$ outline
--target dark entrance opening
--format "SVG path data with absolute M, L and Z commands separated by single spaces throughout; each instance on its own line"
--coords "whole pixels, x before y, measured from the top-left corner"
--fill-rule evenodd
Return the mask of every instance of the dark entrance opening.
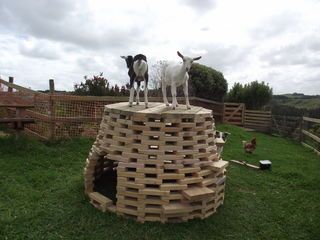
M 103 168 L 101 167 L 97 167 L 96 169 L 94 185 L 94 191 L 98 192 L 103 195 L 112 200 L 114 205 L 116 205 L 116 197 L 117 189 L 116 191 L 117 185 L 117 169 L 116 171 L 117 162 L 113 161 L 107 161 L 109 160 L 103 162 Z

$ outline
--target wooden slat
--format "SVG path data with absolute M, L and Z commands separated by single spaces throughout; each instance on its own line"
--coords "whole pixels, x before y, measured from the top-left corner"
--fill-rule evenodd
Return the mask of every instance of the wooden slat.
M 26 134 L 39 139 L 44 141 L 48 141 L 49 139 L 31 130 L 26 126 L 24 129 L 24 131 Z
M 194 98 L 190 98 L 190 101 L 192 99 L 193 100 L 197 100 L 202 102 L 209 103 L 216 105 L 222 106 L 223 104 L 224 103 L 214 101 L 212 100 L 202 99 L 204 98 L 192 97 Z
M 302 130 L 302 133 L 310 137 L 317 142 L 320 143 L 320 138 L 317 136 L 305 130 Z
M 23 92 L 34 94 L 35 93 L 42 94 L 44 93 L 40 93 L 35 91 L 21 86 L 11 83 L 8 82 L 2 79 L 0 79 L 0 83 L 1 83 L 7 86 L 20 91 Z
M 318 154 L 319 155 L 320 155 L 320 151 L 317 150 L 311 146 L 306 143 L 302 142 L 301 142 L 303 146 L 304 146 L 312 150 Z
M 306 121 L 317 123 L 320 123 L 320 119 L 313 118 L 307 117 L 303 117 L 303 120 Z
M 237 112 L 243 108 L 243 105 L 242 104 L 238 106 L 231 114 L 231 115 L 225 118 L 225 120 L 227 123 L 229 119 L 233 117 L 233 115 L 237 113 Z
M 265 111 L 251 110 L 247 110 L 244 112 L 249 113 L 263 114 L 267 114 L 271 115 L 271 111 Z
M 271 123 L 271 121 L 270 120 L 266 121 L 260 120 L 251 120 L 245 119 L 245 124 L 251 124 L 249 123 L 257 124 L 270 125 Z
M 34 119 L 30 118 L 0 118 L 0 123 L 11 123 L 15 122 L 30 123 L 34 123 Z

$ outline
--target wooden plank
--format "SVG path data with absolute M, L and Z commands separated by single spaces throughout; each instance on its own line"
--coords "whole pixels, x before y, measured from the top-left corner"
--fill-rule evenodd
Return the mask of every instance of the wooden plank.
M 272 115 L 261 115 L 251 114 L 247 114 L 246 113 L 245 118 L 257 118 L 268 119 L 269 118 L 270 120 L 271 116 Z
M 89 197 L 95 201 L 96 201 L 103 205 L 108 206 L 112 205 L 113 203 L 111 202 L 113 201 L 103 195 L 97 192 L 91 192 L 89 195 Z
M 312 150 L 318 154 L 316 155 L 320 155 L 320 151 L 317 150 L 311 146 L 306 143 L 302 142 L 301 142 L 303 146 L 304 146 Z
M 229 161 L 220 160 L 219 161 L 215 161 L 210 165 L 210 169 L 217 171 L 221 170 L 222 169 L 227 167 L 229 163 L 227 162 Z
M 269 127 L 272 125 L 267 123 L 261 122 L 245 122 L 245 126 L 250 126 L 248 125 L 253 126 L 257 126 L 260 127 L 258 126 L 265 127 Z
M 0 79 L 0 83 L 1 83 L 7 86 L 20 91 L 23 92 L 34 94 L 35 93 L 42 94 L 46 95 L 44 93 L 40 93 L 36 91 L 20 86 L 6 81 L 2 79 Z
M 251 120 L 245 119 L 245 123 L 247 124 L 254 123 L 267 125 L 271 125 L 271 119 L 269 120 L 257 120 L 249 119 Z
M 303 120 L 306 121 L 310 122 L 319 123 L 320 125 L 320 119 L 313 118 L 307 117 L 303 117 Z
M 34 107 L 34 101 L 33 97 L 24 95 L 21 94 L 16 92 L 12 93 L 4 92 L 0 92 L 0 107 L 15 107 L 26 108 L 30 108 Z
M 188 200 L 195 201 L 200 200 L 211 197 L 213 196 L 215 192 L 212 190 L 206 187 L 193 187 L 186 189 L 182 191 L 182 193 Z
M 237 107 L 238 106 L 242 104 L 240 103 L 235 103 L 229 102 L 225 102 L 224 105 L 227 106 L 233 106 Z
M 260 167 L 250 164 L 247 163 L 243 161 L 233 160 L 228 160 L 231 162 L 246 166 L 256 169 L 260 169 Z
M 302 130 L 302 133 L 308 136 L 317 142 L 320 143 L 320 137 L 317 136 L 305 130 Z
M 245 119 L 250 120 L 261 120 L 266 121 L 267 120 L 271 120 L 271 115 L 266 117 L 260 116 L 245 116 Z
M 162 207 L 165 214 L 175 214 L 173 213 L 182 214 L 187 213 L 191 211 L 192 211 L 192 207 L 186 204 L 178 203 L 170 203 L 172 204 L 164 205 Z
M 190 97 L 189 100 L 197 100 L 202 102 L 209 103 L 216 105 L 222 106 L 223 104 L 224 103 L 218 102 L 211 100 L 206 99 L 197 97 Z
M 26 134 L 41 140 L 44 141 L 48 141 L 49 139 L 31 130 L 26 126 L 24 129 L 24 131 Z
M 30 118 L 16 117 L 14 118 L 0 118 L 0 123 L 11 123 L 16 122 L 16 123 L 20 122 L 23 123 L 34 123 L 34 119 Z
M 264 114 L 270 114 L 271 116 L 271 111 L 266 111 L 252 110 L 247 110 L 247 108 L 245 112 L 247 113 L 251 113 Z

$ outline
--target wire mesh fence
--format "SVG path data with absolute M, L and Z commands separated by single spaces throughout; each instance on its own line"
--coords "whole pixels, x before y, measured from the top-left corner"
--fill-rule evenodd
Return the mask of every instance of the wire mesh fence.
M 99 97 L 93 96 L 79 96 L 66 94 L 48 93 L 43 93 L 31 90 L 9 82 L 0 79 L 0 83 L 8 87 L 13 89 L 13 93 L 19 98 L 18 96 L 26 96 L 32 103 L 32 107 L 26 108 L 25 113 L 26 116 L 34 119 L 35 123 L 26 125 L 25 132 L 29 134 L 45 140 L 54 139 L 62 139 L 82 136 L 91 137 L 96 137 L 102 117 L 105 105 L 113 103 L 128 101 L 128 97 L 123 97 L 103 96 Z M 221 119 L 222 115 L 223 103 L 216 102 L 198 98 L 190 98 L 190 102 L 194 105 L 202 106 L 213 110 L 213 114 L 216 119 Z M 15 110 L 14 108 L 9 109 L 9 111 L 0 112 L 0 117 L 7 116 L 10 114 L 14 114 Z M 149 97 L 149 102 L 162 102 L 162 98 L 158 97 Z M 185 98 L 178 98 L 179 103 L 184 103 Z M 8 99 L 8 101 L 12 101 L 12 99 Z

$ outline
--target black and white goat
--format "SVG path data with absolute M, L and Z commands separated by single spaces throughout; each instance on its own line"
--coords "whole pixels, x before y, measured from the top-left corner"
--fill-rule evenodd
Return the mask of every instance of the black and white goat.
M 145 103 L 145 107 L 148 108 L 148 67 L 147 60 L 146 56 L 142 54 L 139 54 L 133 57 L 131 55 L 127 56 L 121 56 L 121 58 L 125 59 L 128 69 L 128 74 L 130 78 L 130 89 L 129 106 L 132 107 L 132 105 L 134 97 L 134 82 L 137 82 L 136 97 L 136 104 L 139 105 L 139 97 L 140 87 L 141 81 L 144 81 L 144 91 Z
M 186 105 L 188 110 L 189 109 L 191 108 L 189 101 L 188 88 L 188 82 L 189 76 L 188 71 L 189 71 L 191 67 L 193 62 L 200 59 L 202 57 L 201 56 L 194 58 L 183 56 L 178 50 L 177 52 L 178 56 L 182 58 L 183 62 L 182 64 L 168 64 L 165 69 L 164 72 L 164 77 L 161 81 L 163 97 L 164 103 L 169 107 L 169 103 L 166 96 L 166 88 L 167 86 L 171 86 L 172 99 L 172 108 L 175 109 L 178 105 L 178 103 L 176 97 L 176 92 L 177 92 L 176 88 L 181 85 L 183 86 L 183 89 L 186 100 Z

